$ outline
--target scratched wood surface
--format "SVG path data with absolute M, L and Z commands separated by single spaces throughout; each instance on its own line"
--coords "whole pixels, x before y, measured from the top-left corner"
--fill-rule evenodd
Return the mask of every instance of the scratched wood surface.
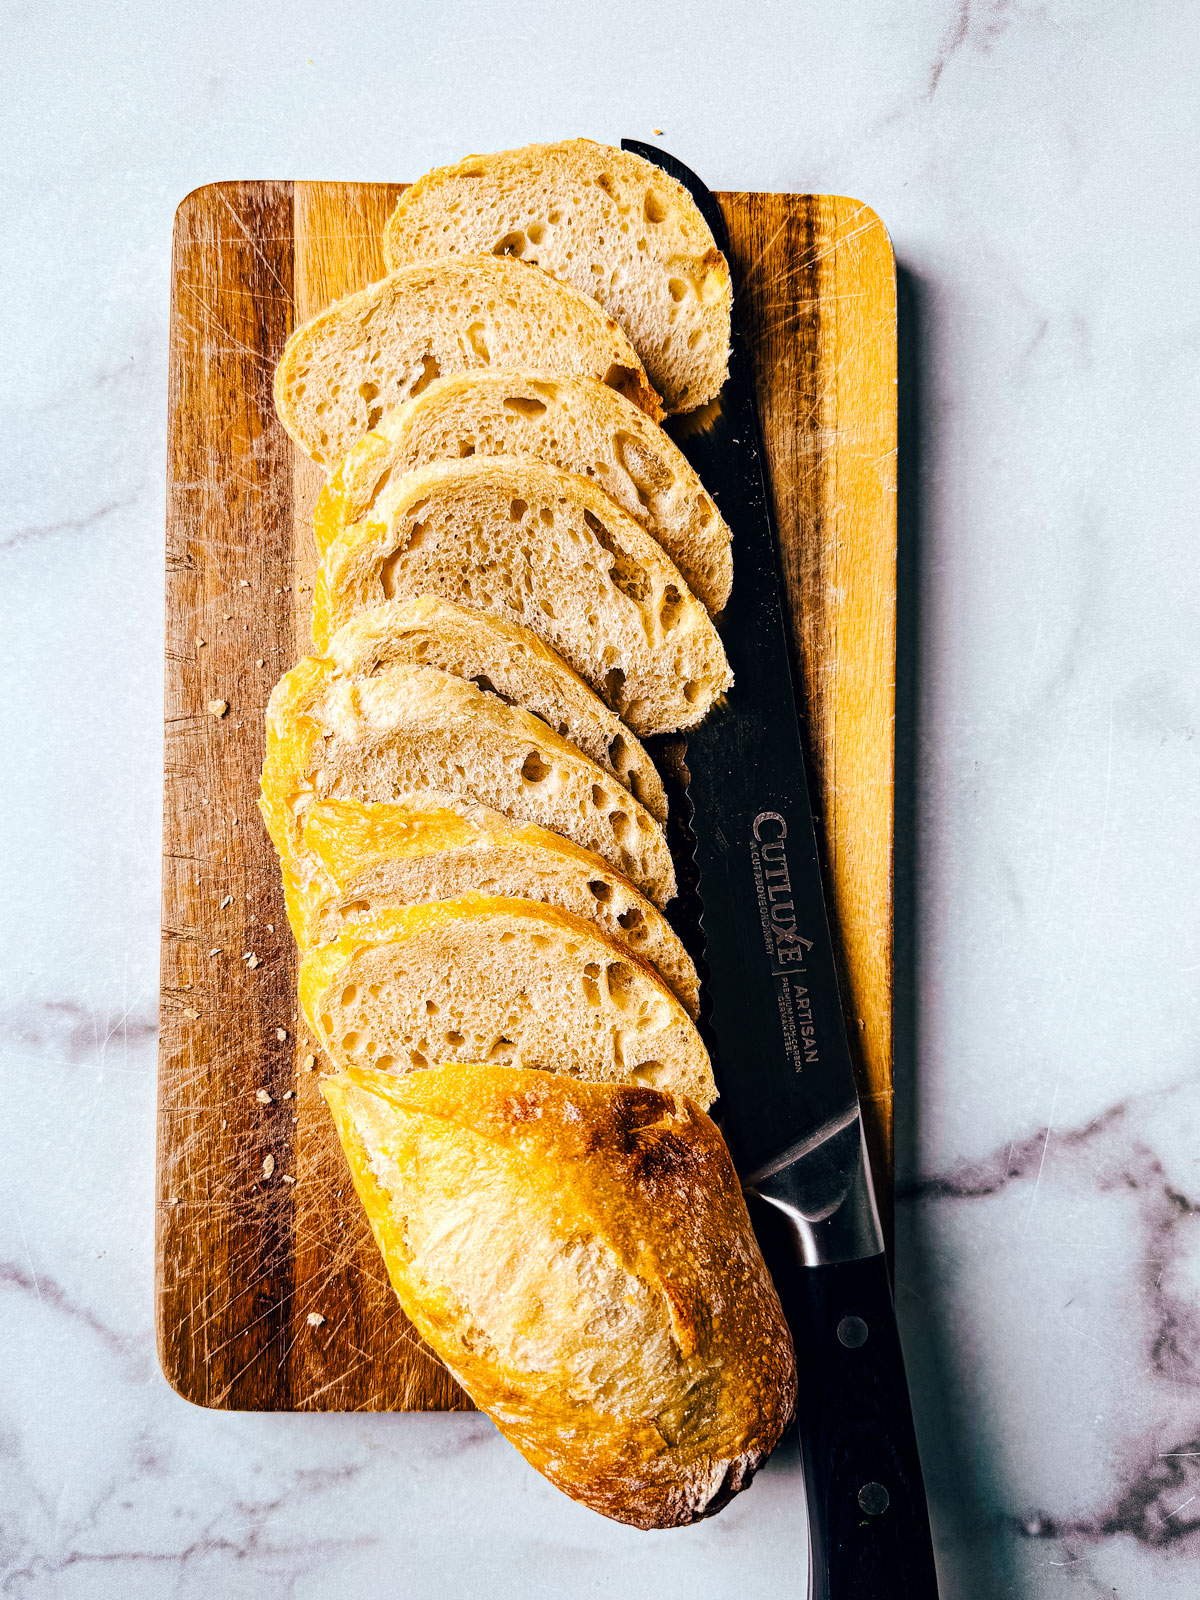
M 322 474 L 292 448 L 271 409 L 272 370 L 294 325 L 383 272 L 379 233 L 401 186 L 248 182 L 211 185 L 190 195 L 176 213 L 171 314 L 166 579 L 165 791 L 156 1243 L 158 1344 L 165 1376 L 192 1402 L 231 1409 L 458 1409 L 470 1404 L 413 1333 L 394 1300 L 306 1060 L 315 1051 L 296 1012 L 296 962 L 272 850 L 255 811 L 266 699 L 276 679 L 306 650 L 315 554 L 310 515 Z M 751 344 L 806 699 L 847 1005 L 884 1206 L 890 1208 L 893 687 L 895 651 L 895 307 L 892 253 L 879 219 L 855 201 L 828 197 L 726 193 L 738 316 Z

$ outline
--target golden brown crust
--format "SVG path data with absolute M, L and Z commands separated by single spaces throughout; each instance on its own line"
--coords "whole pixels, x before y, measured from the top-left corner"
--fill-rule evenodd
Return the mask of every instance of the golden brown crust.
M 465 1064 L 394 1079 L 357 1068 L 322 1083 L 398 1297 L 423 1336 L 526 1458 L 565 1492 L 609 1516 L 644 1528 L 678 1526 L 710 1514 L 747 1483 L 778 1440 L 794 1406 L 795 1368 L 790 1336 L 757 1246 L 727 1150 L 712 1122 L 686 1099 L 652 1090 L 579 1083 L 547 1074 Z M 451 1251 L 422 1233 L 425 1205 L 471 1225 Z M 603 1330 L 623 1317 L 642 1336 L 639 1350 Z M 551 1327 L 525 1323 L 537 1306 Z M 474 1174 L 470 1196 L 455 1200 L 468 1173 Z

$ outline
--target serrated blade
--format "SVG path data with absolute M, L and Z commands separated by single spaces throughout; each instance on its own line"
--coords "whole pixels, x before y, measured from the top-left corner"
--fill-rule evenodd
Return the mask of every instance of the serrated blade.
M 717 624 L 735 674 L 733 688 L 687 737 L 688 791 L 692 806 L 722 1126 L 745 1186 L 764 1194 L 776 1186 L 769 1180 L 786 1169 L 790 1211 L 798 1204 L 815 1226 L 850 1206 L 850 1237 L 833 1246 L 839 1260 L 877 1253 L 882 1247 L 863 1154 L 858 1096 L 839 992 L 797 709 L 776 538 L 748 354 L 735 322 L 728 378 L 718 400 L 671 430 L 733 531 L 734 590 Z M 622 147 L 656 164 L 689 189 L 728 258 L 728 236 L 720 206 L 699 179 L 678 161 L 649 145 L 625 139 Z

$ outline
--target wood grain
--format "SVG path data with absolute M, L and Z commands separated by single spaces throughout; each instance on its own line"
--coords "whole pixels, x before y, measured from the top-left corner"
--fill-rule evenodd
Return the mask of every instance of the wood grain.
M 255 811 L 266 699 L 277 677 L 306 649 L 316 555 L 310 516 L 322 476 L 283 435 L 270 404 L 273 369 L 292 326 L 383 272 L 379 237 L 400 185 L 223 183 L 195 191 L 177 212 L 172 285 L 169 420 L 162 991 L 156 1227 L 158 1343 L 165 1376 L 196 1404 L 239 1409 L 452 1409 L 470 1404 L 402 1317 L 343 1167 L 294 1000 L 296 963 L 272 851 Z M 858 1042 L 864 1105 L 885 1207 L 890 1200 L 893 687 L 895 651 L 895 305 L 892 255 L 882 224 L 857 202 L 827 197 L 731 194 L 720 196 L 730 226 L 738 312 L 751 344 L 806 701 L 848 1014 Z

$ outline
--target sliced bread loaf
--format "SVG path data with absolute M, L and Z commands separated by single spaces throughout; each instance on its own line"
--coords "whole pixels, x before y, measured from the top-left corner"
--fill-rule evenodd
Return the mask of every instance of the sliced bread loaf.
M 671 412 L 690 410 L 717 395 L 727 373 L 732 296 L 729 268 L 690 193 L 676 180 L 637 155 L 587 140 L 576 139 L 471 157 L 428 174 L 404 191 L 385 230 L 384 251 L 390 267 L 449 252 L 484 251 L 534 262 L 596 299 L 625 330 Z
M 302 872 L 284 871 L 285 892 L 291 924 L 301 948 L 331 941 L 353 925 L 388 909 L 424 902 L 461 899 L 473 894 L 541 901 L 595 922 L 606 935 L 655 967 L 694 1019 L 699 1009 L 699 982 L 694 964 L 669 924 L 653 904 L 598 856 L 535 824 L 516 824 L 495 811 L 445 796 L 423 794 L 398 805 L 327 800 L 310 805 L 304 814 L 301 839 Z
M 459 373 L 434 380 L 423 393 L 386 414 L 338 466 L 320 496 L 313 521 L 318 545 L 324 552 L 346 525 L 366 519 L 387 480 L 434 460 L 486 455 L 527 455 L 593 480 L 656 539 L 712 614 L 728 600 L 732 579 L 730 532 L 686 458 L 669 437 L 624 396 L 594 378 L 570 378 L 528 371 L 487 369 Z
M 533 266 L 489 256 L 460 256 L 406 265 L 370 286 L 334 303 L 292 333 L 275 373 L 274 394 L 278 415 L 292 438 L 316 462 L 332 466 L 393 406 L 421 392 L 437 375 L 475 367 L 530 365 L 574 375 L 588 374 L 616 387 L 654 418 L 662 414 L 659 402 L 627 338 L 593 301 Z
M 337 631 L 329 642 L 328 655 L 346 675 L 368 677 L 391 665 L 430 665 L 474 682 L 505 700 L 533 712 L 617 778 L 662 823 L 667 819 L 667 797 L 660 777 L 644 747 L 567 664 L 527 628 L 426 594 L 363 612 Z
M 605 771 L 535 716 L 460 678 L 429 667 L 396 666 L 364 679 L 343 676 L 332 661 L 306 658 L 275 686 L 268 705 L 261 810 L 276 847 L 288 865 L 297 863 L 304 810 L 316 800 L 334 798 L 392 802 L 432 790 L 488 806 L 517 821 L 537 823 L 602 856 L 660 907 L 675 895 L 674 868 L 663 831 L 647 810 Z
M 423 1337 L 516 1448 L 561 1490 L 606 1516 L 646 1529 L 680 1526 L 711 1514 L 746 1485 L 779 1440 L 795 1403 L 796 1367 L 791 1338 L 723 1141 L 710 1119 L 684 1100 L 644 1089 L 581 1083 L 550 1074 L 468 1064 L 397 1077 L 357 1067 L 321 1081 L 352 1175 L 402 1307 Z
M 594 923 L 547 904 L 518 899 L 475 897 L 385 911 L 304 954 L 299 971 L 299 996 L 309 1025 L 337 1066 L 362 1065 L 402 1073 L 449 1061 L 478 1061 L 558 1072 L 593 1081 L 637 1083 L 685 1094 L 706 1108 L 716 1096 L 710 1063 L 699 1033 L 676 997 L 652 968 L 601 932 Z
M 348 526 L 328 549 L 315 588 L 313 636 L 322 652 L 335 630 L 353 616 L 386 600 L 427 593 L 526 625 L 554 648 L 639 735 L 693 726 L 732 680 L 724 649 L 710 617 L 655 541 L 591 481 L 529 458 L 495 457 L 432 463 L 390 481 L 366 521 Z

